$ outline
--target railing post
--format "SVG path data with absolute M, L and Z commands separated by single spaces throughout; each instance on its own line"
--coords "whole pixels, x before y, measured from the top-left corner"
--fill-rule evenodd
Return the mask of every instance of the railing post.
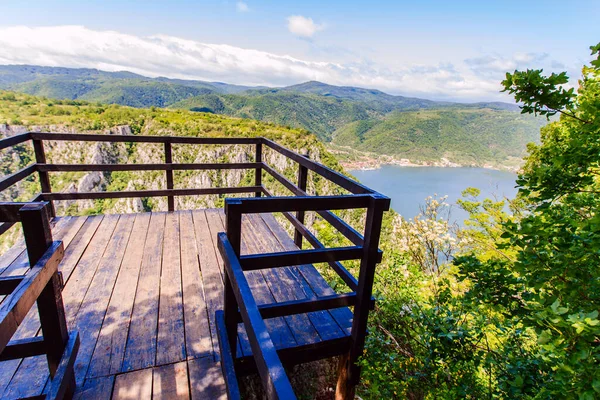
M 32 139 L 37 164 L 46 164 L 46 159 L 43 141 L 38 139 Z M 41 192 L 44 193 L 51 193 L 51 187 L 48 172 L 38 170 L 40 180 Z M 54 206 L 53 201 L 49 201 L 49 213 L 50 217 L 54 217 L 56 215 Z
M 262 163 L 262 143 L 257 143 L 256 145 L 255 156 L 255 162 L 260 163 Z M 262 168 L 258 166 L 255 170 L 255 186 L 261 186 L 262 184 Z M 262 193 L 263 192 L 257 191 L 259 192 L 255 192 L 255 197 L 261 197 Z
M 172 147 L 170 142 L 164 142 L 165 154 L 165 164 L 172 164 Z M 174 188 L 173 181 L 173 169 L 166 169 L 166 179 L 167 189 L 171 190 Z M 174 195 L 167 195 L 168 205 L 168 211 L 174 211 Z
M 233 290 L 231 278 L 227 272 L 225 273 L 224 294 L 224 318 L 230 347 L 235 360 L 236 352 L 237 328 L 239 317 L 238 303 Z M 241 207 L 242 202 L 238 199 L 225 199 L 226 229 L 227 236 L 237 257 L 240 258 L 241 240 L 241 225 L 242 220 Z
M 38 311 L 45 345 L 50 376 L 54 377 L 69 338 L 68 333 L 61 290 L 62 290 L 61 282 L 58 270 L 52 277 L 37 299 Z M 49 205 L 45 203 L 33 203 L 23 206 L 19 212 L 31 267 L 39 260 L 52 243 L 52 236 L 48 214 Z M 75 387 L 73 376 L 70 388 Z
M 340 357 L 338 373 L 339 371 L 335 400 L 347 400 L 354 399 L 355 391 L 355 386 L 358 382 L 360 377 L 360 368 L 356 363 L 363 352 L 365 343 L 368 318 L 376 265 L 379 242 L 381 232 L 383 213 L 389 209 L 390 199 L 378 194 L 373 194 L 367 212 L 364 236 L 363 254 L 360 266 L 356 304 L 355 303 L 351 335 L 351 347 L 348 353 Z
M 307 184 L 308 173 L 308 169 L 304 166 L 299 164 L 298 177 L 298 187 L 302 190 L 306 192 Z M 300 231 L 296 228 L 294 235 L 294 242 L 299 249 L 302 249 L 302 241 L 303 237 Z M 304 224 L 305 215 L 305 211 L 299 211 L 296 213 L 296 217 L 301 224 Z M 304 157 L 309 158 L 309 152 L 303 154 Z

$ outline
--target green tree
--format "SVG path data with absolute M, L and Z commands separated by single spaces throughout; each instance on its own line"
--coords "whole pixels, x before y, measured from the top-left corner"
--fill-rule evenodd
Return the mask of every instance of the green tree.
M 541 145 L 530 145 L 526 166 L 518 178 L 519 196 L 526 202 L 527 212 L 520 218 L 503 222 L 502 240 L 497 243 L 498 250 L 514 253 L 514 259 L 497 257 L 486 259 L 473 255 L 457 259 L 456 263 L 481 302 L 496 306 L 506 317 L 505 326 L 516 327 L 536 341 L 526 348 L 504 347 L 500 358 L 506 366 L 498 379 L 498 390 L 513 397 L 593 399 L 600 395 L 600 282 L 600 57 L 584 68 L 577 92 L 562 87 L 569 82 L 565 72 L 542 77 L 542 70 L 515 71 L 506 75 L 503 85 L 522 105 L 522 112 L 547 115 L 561 114 L 559 119 L 542 129 Z M 600 44 L 592 47 L 592 55 L 598 56 Z

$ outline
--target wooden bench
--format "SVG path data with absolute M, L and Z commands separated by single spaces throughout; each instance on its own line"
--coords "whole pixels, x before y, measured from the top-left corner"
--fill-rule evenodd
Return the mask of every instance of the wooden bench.
M 59 241 L 52 241 L 49 219 L 49 205 L 45 202 L 33 202 L 31 203 L 0 203 L 0 221 L 7 223 L 21 222 L 31 268 L 26 275 L 6 277 L 0 278 L 0 294 L 6 296 L 0 305 L 0 361 L 5 361 L 46 354 L 50 380 L 44 395 L 36 397 L 43 399 L 71 399 L 75 390 L 75 379 L 73 367 L 79 346 L 79 337 L 77 332 L 68 333 L 61 292 L 62 288 L 62 280 L 57 268 L 64 255 L 63 243 Z M 37 302 L 42 335 L 24 339 L 10 340 L 32 307 Z

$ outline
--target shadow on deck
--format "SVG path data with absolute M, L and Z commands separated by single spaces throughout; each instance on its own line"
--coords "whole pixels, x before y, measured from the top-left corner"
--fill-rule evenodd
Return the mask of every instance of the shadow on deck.
M 55 240 L 62 240 L 65 246 L 65 256 L 59 267 L 65 282 L 63 297 L 68 326 L 80 332 L 81 345 L 75 364 L 77 387 L 76 398 L 88 399 L 187 398 L 225 398 L 225 387 L 219 363 L 219 349 L 214 318 L 215 311 L 223 308 L 223 261 L 217 249 L 217 233 L 225 230 L 223 210 L 204 210 L 80 217 L 59 217 L 54 219 L 53 233 Z M 349 335 L 353 316 L 346 307 L 333 310 L 268 319 L 266 324 L 277 349 L 312 344 Z M 246 273 L 259 305 L 318 297 L 334 293 L 312 265 L 294 267 L 251 271 Z M 40 395 L 47 383 L 47 365 L 44 355 L 0 363 L 3 398 L 7 399 Z M 270 213 L 244 217 L 242 233 L 242 254 L 266 253 L 297 249 L 292 240 Z M 20 243 L 6 252 L 0 260 L 6 267 L 0 276 L 23 275 L 29 267 L 24 244 Z M 15 339 L 36 335 L 40 329 L 36 311 L 32 310 L 15 335 Z M 247 337 L 241 324 L 238 336 L 238 350 L 246 356 L 251 354 Z

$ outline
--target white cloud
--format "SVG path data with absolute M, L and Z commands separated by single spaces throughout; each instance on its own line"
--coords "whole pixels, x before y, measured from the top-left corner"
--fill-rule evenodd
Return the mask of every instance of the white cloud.
M 556 62 L 550 60 L 548 53 L 516 53 L 508 57 L 495 54 L 482 56 L 466 59 L 465 62 L 473 72 L 479 75 L 494 75 L 500 73 L 511 72 L 516 69 L 520 70 L 530 68 L 544 68 L 552 65 L 556 65 Z
M 313 36 L 316 32 L 324 29 L 324 25 L 317 24 L 310 18 L 298 15 L 294 15 L 287 18 L 289 31 L 295 35 L 308 38 Z
M 249 11 L 249 7 L 248 4 L 242 1 L 238 1 L 236 4 L 236 8 L 238 12 L 247 12 Z
M 37 65 L 94 68 L 111 71 L 125 70 L 152 77 L 163 76 L 174 78 L 207 80 L 249 85 L 283 86 L 311 80 L 316 80 L 335 85 L 347 85 L 378 89 L 391 93 L 435 99 L 445 99 L 471 101 L 488 100 L 510 100 L 507 96 L 499 93 L 501 81 L 506 70 L 511 70 L 513 64 L 502 59 L 485 57 L 473 58 L 457 64 L 442 63 L 435 65 L 398 65 L 393 68 L 366 62 L 342 63 L 327 61 L 309 61 L 285 55 L 279 55 L 258 50 L 241 48 L 223 44 L 211 44 L 163 35 L 143 37 L 112 31 L 96 31 L 81 26 L 29 27 L 20 26 L 0 28 L 0 64 L 32 64 Z

